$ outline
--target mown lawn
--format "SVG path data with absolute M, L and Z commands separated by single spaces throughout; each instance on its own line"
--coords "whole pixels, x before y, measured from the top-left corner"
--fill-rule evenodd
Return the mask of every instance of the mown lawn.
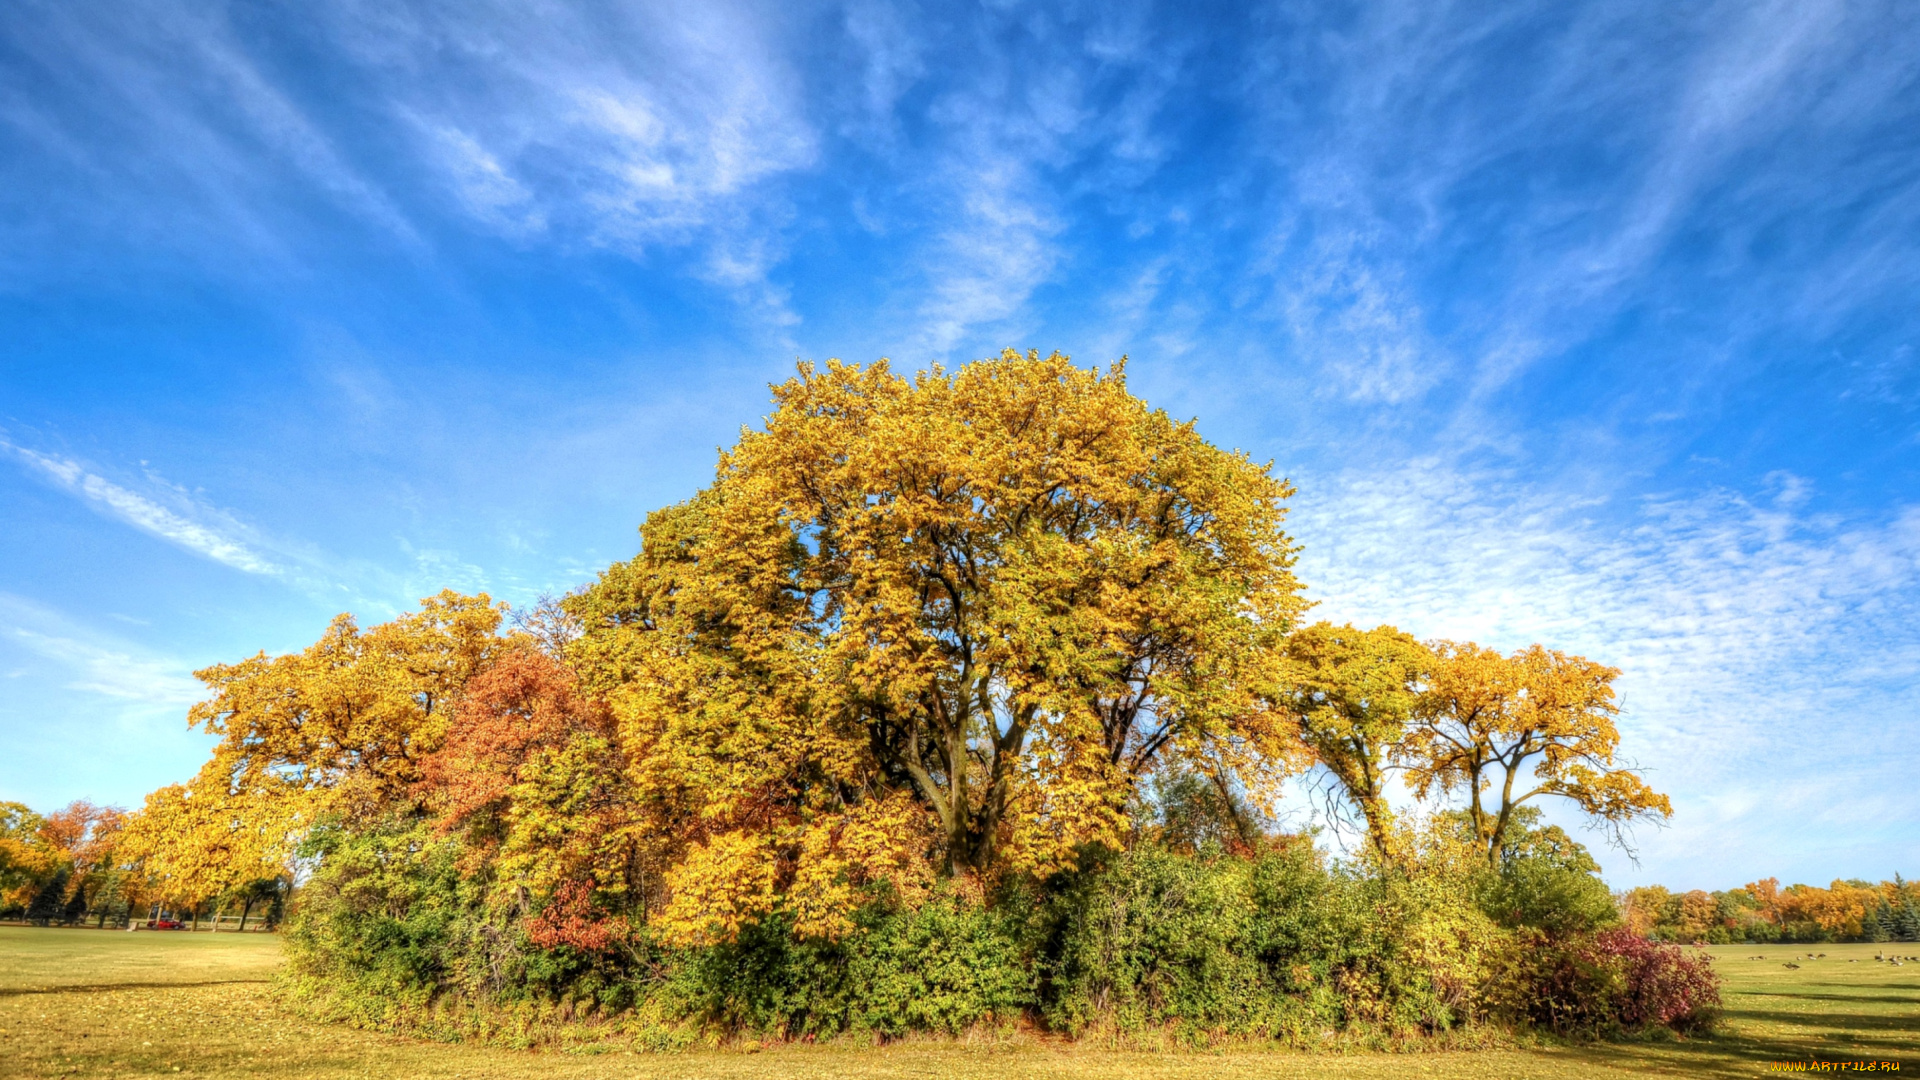
M 1877 949 L 1920 955 L 1920 946 L 1827 946 L 1795 971 L 1781 965 L 1805 949 L 1734 947 L 1713 950 L 1727 981 L 1730 1020 L 1720 1035 L 1684 1041 L 1546 1049 L 1404 1055 L 1308 1056 L 1281 1052 L 1173 1053 L 1118 1052 L 1033 1039 L 1008 1044 L 900 1043 L 878 1048 L 806 1046 L 660 1056 L 534 1052 L 427 1043 L 305 1022 L 280 1011 L 270 994 L 279 941 L 267 935 L 142 933 L 0 927 L 0 1076 L 12 1078 L 181 1076 L 290 1078 L 415 1077 L 547 1080 L 598 1077 L 724 1078 L 841 1077 L 868 1080 L 927 1077 L 1047 1077 L 1065 1080 L 1243 1077 L 1433 1078 L 1620 1077 L 1654 1074 L 1733 1077 L 1762 1075 L 1771 1060 L 1873 1060 L 1902 1062 L 1905 1072 L 1920 1072 L 1920 962 L 1898 968 L 1869 961 Z

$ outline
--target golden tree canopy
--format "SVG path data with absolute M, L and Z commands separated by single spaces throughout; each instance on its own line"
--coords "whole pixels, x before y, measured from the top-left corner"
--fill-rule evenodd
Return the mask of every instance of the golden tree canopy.
M 125 860 L 137 863 L 163 898 L 193 904 L 236 886 L 284 872 L 303 833 L 325 814 L 363 821 L 419 803 L 424 761 L 445 742 L 450 715 L 464 685 L 503 647 L 497 631 L 502 611 L 485 596 L 469 597 L 445 591 L 423 601 L 420 610 L 363 632 L 348 614 L 335 618 L 318 642 L 299 652 L 210 667 L 195 673 L 214 693 L 189 711 L 189 722 L 221 737 L 209 760 L 190 783 L 158 789 L 128 820 L 118 850 Z
M 30 901 L 40 879 L 53 871 L 60 861 L 60 851 L 42 835 L 47 820 L 21 802 L 0 802 L 0 905 L 23 906 Z
M 207 792 L 322 796 L 329 807 L 348 813 L 374 814 L 407 797 L 421 778 L 422 761 L 443 743 L 452 707 L 462 687 L 503 645 L 496 633 L 503 611 L 484 595 L 468 597 L 445 591 L 422 602 L 420 610 L 363 632 L 350 615 L 337 616 L 318 642 L 300 652 L 269 658 L 264 653 L 236 664 L 214 666 L 195 673 L 214 693 L 190 711 L 189 721 L 222 738 L 194 786 Z
M 1135 778 L 1173 758 L 1268 793 L 1302 755 L 1290 718 L 1271 704 L 1284 678 L 1284 638 L 1302 607 L 1282 518 L 1291 487 L 1242 454 L 1224 451 L 1128 393 L 1120 365 L 1105 373 L 1074 367 L 1065 356 L 1007 353 L 997 359 L 905 378 L 880 365 L 808 367 L 775 391 L 777 410 L 722 457 L 713 487 L 647 521 L 642 554 L 569 603 L 587 633 L 570 651 L 591 684 L 611 691 L 647 797 L 688 843 L 672 882 L 689 918 L 725 929 L 779 902 L 828 915 L 854 878 L 880 876 L 911 888 L 925 854 L 944 870 L 980 875 L 1062 866 L 1087 842 L 1118 842 Z
M 1388 857 L 1395 834 L 1386 788 L 1394 753 L 1405 734 L 1435 657 L 1412 636 L 1387 625 L 1365 630 L 1322 622 L 1298 630 L 1289 640 L 1290 682 L 1284 699 L 1299 725 L 1302 739 L 1363 820 L 1376 854 Z
M 1565 797 L 1594 819 L 1617 830 L 1636 819 L 1672 816 L 1669 798 L 1651 789 L 1636 772 L 1615 762 L 1619 736 L 1614 717 L 1619 713 L 1612 684 L 1620 670 L 1590 660 L 1534 645 L 1507 656 L 1471 643 L 1438 642 L 1435 651 L 1437 659 L 1410 729 L 1399 750 L 1412 791 L 1423 800 L 1434 790 L 1466 792 L 1470 818 L 1490 861 L 1496 860 L 1514 808 L 1539 796 Z M 1532 779 L 1523 778 L 1523 768 L 1532 762 Z
M 289 872 L 290 843 L 297 821 L 289 817 L 290 804 L 266 791 L 231 792 L 214 785 L 199 784 L 169 785 L 149 794 L 140 810 L 129 816 L 116 848 L 115 857 L 139 866 L 143 880 L 140 893 L 178 906 L 195 907 L 241 886 Z

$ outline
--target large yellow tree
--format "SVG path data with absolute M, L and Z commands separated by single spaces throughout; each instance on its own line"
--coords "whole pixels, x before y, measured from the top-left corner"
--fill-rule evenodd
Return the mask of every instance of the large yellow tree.
M 1565 798 L 1621 840 L 1621 830 L 1635 820 L 1671 817 L 1670 801 L 1616 759 L 1619 737 L 1614 719 L 1619 711 L 1612 683 L 1620 670 L 1583 658 L 1534 645 L 1505 656 L 1473 643 L 1436 642 L 1434 666 L 1397 753 L 1415 795 L 1422 799 L 1439 790 L 1465 793 L 1470 823 L 1490 862 L 1497 862 L 1515 808 L 1545 795 Z
M 454 705 L 463 687 L 504 645 L 497 632 L 503 610 L 484 595 L 465 596 L 445 591 L 422 602 L 420 610 L 363 631 L 349 614 L 336 617 L 318 642 L 299 652 L 210 667 L 195 673 L 213 693 L 189 712 L 189 722 L 222 738 L 192 788 L 211 797 L 239 796 L 278 801 L 277 815 L 289 819 L 326 812 L 366 818 L 417 800 L 423 761 L 443 744 Z
M 61 852 L 41 835 L 46 820 L 22 803 L 0 801 L 0 908 L 25 908 L 41 885 L 59 869 L 63 862 Z
M 775 391 L 776 411 L 722 457 L 714 485 L 693 500 L 648 519 L 642 554 L 569 603 L 587 630 L 570 652 L 590 685 L 610 692 L 647 801 L 686 843 L 672 881 L 685 920 L 720 934 L 780 902 L 831 927 L 857 878 L 881 876 L 907 888 L 923 874 L 916 864 L 969 878 L 1066 865 L 1087 842 L 1119 843 L 1131 790 L 1142 774 L 1168 763 L 1224 776 L 1256 797 L 1270 795 L 1304 755 L 1291 716 L 1274 703 L 1285 677 L 1284 641 L 1302 607 L 1282 520 L 1290 486 L 1241 453 L 1224 451 L 1128 392 L 1122 370 L 1077 369 L 1064 356 L 1008 353 L 998 359 L 902 378 L 885 365 L 807 367 Z
M 363 631 L 348 614 L 334 619 L 318 642 L 298 652 L 213 666 L 195 673 L 213 693 L 189 711 L 189 722 L 221 738 L 208 761 L 190 783 L 160 788 L 127 821 L 115 857 L 138 868 L 141 885 L 152 897 L 193 908 L 234 888 L 286 872 L 301 836 L 324 816 L 359 824 L 421 806 L 424 763 L 444 744 L 453 708 L 467 682 L 504 646 L 497 632 L 502 610 L 487 598 L 445 592 L 422 601 L 421 610 Z
M 1391 859 L 1396 835 L 1387 788 L 1395 757 L 1434 664 L 1434 655 L 1412 636 L 1387 625 L 1365 630 L 1322 622 L 1301 629 L 1289 639 L 1290 678 L 1283 699 L 1298 724 L 1305 744 L 1362 821 L 1376 855 Z

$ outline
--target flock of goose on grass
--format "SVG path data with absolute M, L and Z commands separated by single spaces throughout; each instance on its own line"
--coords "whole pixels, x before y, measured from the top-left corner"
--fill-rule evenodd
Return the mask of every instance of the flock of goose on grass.
M 1885 963 L 1898 967 L 1910 962 L 1920 962 L 1920 956 L 1887 955 L 1883 953 L 1877 953 L 1873 959 L 1874 963 Z M 1795 960 L 1803 959 L 1807 960 L 1822 959 L 1826 957 L 1825 953 L 1808 953 L 1803 956 L 1796 956 Z M 1798 970 L 1801 964 L 1791 961 L 1782 963 L 1784 968 Z M 1766 959 L 1764 955 L 1755 955 L 1748 958 L 1757 961 Z M 1858 963 L 1858 959 L 1849 959 L 1847 963 Z

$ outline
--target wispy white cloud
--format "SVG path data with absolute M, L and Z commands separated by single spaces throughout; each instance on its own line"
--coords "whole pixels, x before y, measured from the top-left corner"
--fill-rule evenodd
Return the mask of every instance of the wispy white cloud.
M 122 805 L 137 805 L 144 791 L 185 778 L 202 762 L 211 737 L 188 732 L 183 720 L 190 705 L 206 697 L 206 688 L 190 675 L 195 666 L 173 651 L 174 637 L 157 646 L 101 628 L 94 619 L 71 617 L 38 601 L 0 590 L 0 669 L 7 675 L 5 693 L 0 695 L 0 728 L 9 751 L 0 757 L 0 798 L 20 800 L 44 809 L 81 797 Z
M 1356 402 L 1396 405 L 1415 399 L 1443 380 L 1450 366 L 1444 352 L 1426 332 L 1420 303 L 1405 286 L 1389 279 L 1393 271 L 1353 252 L 1338 255 L 1321 244 L 1312 268 L 1295 279 L 1283 293 L 1283 310 L 1297 354 L 1326 374 L 1339 393 Z
M 1920 212 L 1892 191 L 1920 189 L 1906 138 L 1914 119 L 1911 27 L 1886 4 L 1715 3 L 1680 11 L 1659 5 L 1518 4 L 1487 7 L 1389 1 L 1333 22 L 1311 7 L 1278 8 L 1241 92 L 1268 134 L 1267 157 L 1277 181 L 1264 251 L 1251 276 L 1271 283 L 1269 312 L 1301 360 L 1324 372 L 1326 389 L 1357 401 L 1400 406 L 1447 386 L 1446 406 L 1462 412 L 1449 437 L 1487 432 L 1489 401 L 1526 373 L 1596 339 L 1625 312 L 1666 308 L 1673 292 L 1707 286 L 1740 296 L 1749 316 L 1693 350 L 1698 354 L 1779 323 L 1837 326 L 1916 281 L 1907 248 L 1887 238 L 1910 235 Z
M 77 169 L 71 180 L 95 189 L 138 176 L 139 205 L 93 208 L 141 220 L 144 228 L 157 208 L 284 257 L 289 239 L 274 221 L 288 176 L 300 177 L 330 200 L 409 246 L 420 236 L 387 190 L 350 156 L 239 23 L 218 7 L 171 3 L 80 7 L 30 2 L 15 9 L 1 34 L 22 61 L 12 76 L 40 85 L 5 114 L 18 131 Z
M 1847 50 L 1840 47 L 1845 5 L 1827 0 L 1782 2 L 1743 6 L 1721 13 L 1731 18 L 1705 45 L 1669 98 L 1671 117 L 1634 193 L 1626 201 L 1612 227 L 1595 238 L 1593 245 L 1566 252 L 1558 283 L 1568 287 L 1558 301 L 1606 299 L 1641 278 L 1693 204 L 1741 150 L 1774 137 L 1813 108 L 1832 67 L 1845 59 Z
M 474 224 L 520 240 L 535 234 L 563 244 L 594 244 L 639 255 L 655 248 L 691 248 L 700 254 L 693 270 L 783 324 L 793 321 L 783 292 L 768 280 L 787 252 L 781 230 L 786 192 L 771 182 L 814 164 L 820 143 L 788 41 L 765 11 L 750 5 L 719 3 L 638 6 L 421 3 L 407 6 L 348 4 L 327 13 L 331 35 L 361 67 L 378 93 L 378 106 L 404 118 L 435 183 L 451 191 Z
M 271 578 L 320 602 L 389 615 L 408 609 L 417 599 L 448 587 L 477 592 L 489 587 L 486 572 L 444 547 L 417 547 L 406 535 L 395 536 L 396 547 L 408 565 L 400 569 L 364 559 L 341 559 L 297 540 L 268 536 L 231 513 L 148 471 L 139 490 L 106 478 L 75 459 L 22 447 L 0 435 L 0 456 L 11 456 L 31 474 L 75 497 L 100 514 L 210 560 L 244 572 Z
M 544 231 L 547 223 L 545 211 L 536 204 L 532 192 L 504 168 L 494 154 L 466 133 L 456 128 L 422 122 L 420 126 L 429 143 L 438 148 L 437 160 L 464 210 L 483 224 L 507 236 L 522 237 L 536 235 Z
M 1025 168 L 989 157 L 974 159 L 958 192 L 961 213 L 943 227 L 928 266 L 929 287 L 920 311 L 923 330 L 911 349 L 914 355 L 943 359 L 969 334 L 984 326 L 1002 324 L 1019 313 L 1059 260 L 1050 240 L 1061 228 Z
M 467 593 L 483 592 L 492 587 L 491 577 L 484 568 L 463 559 L 455 550 L 418 547 L 403 536 L 395 539 L 400 549 L 413 563 L 412 571 L 405 575 L 399 594 L 410 598 L 416 595 L 423 596 L 448 588 Z
M 1864 521 L 1810 513 L 1804 480 L 1783 474 L 1758 496 L 1726 491 L 1624 500 L 1528 483 L 1508 473 L 1427 458 L 1391 469 L 1305 478 L 1296 525 L 1305 547 L 1300 570 L 1321 603 L 1314 616 L 1364 624 L 1393 623 L 1422 636 L 1473 640 L 1506 650 L 1537 641 L 1621 666 L 1627 755 L 1655 767 L 1654 781 L 1674 794 L 1683 811 L 1672 835 L 1647 838 L 1655 872 L 1699 874 L 1679 864 L 1727 828 L 1773 832 L 1816 815 L 1887 852 L 1894 838 L 1848 809 L 1848 791 L 1872 791 L 1881 823 L 1920 814 L 1920 796 L 1898 783 L 1895 758 L 1870 750 L 1912 723 L 1911 688 L 1920 678 L 1920 506 Z M 1814 841 L 1801 830 L 1778 851 L 1784 861 L 1818 855 L 1792 847 Z
M 1092 347 L 1085 350 L 1085 358 L 1098 361 L 1149 351 L 1160 362 L 1182 358 L 1199 347 L 1205 338 L 1200 332 L 1204 309 L 1202 302 L 1172 278 L 1178 260 L 1163 254 L 1116 281 L 1089 314 L 1096 323 L 1085 336 Z
M 927 174 L 934 179 L 914 185 L 913 206 L 931 239 L 913 254 L 921 292 L 909 353 L 944 360 L 963 342 L 986 349 L 1023 338 L 1038 320 L 1031 301 L 1079 252 L 1066 239 L 1075 218 L 1074 199 L 1111 199 L 1120 206 L 1171 154 L 1172 141 L 1158 125 L 1186 61 L 1187 44 L 1176 36 L 1155 36 L 1142 9 L 1103 6 L 1042 17 L 1018 6 L 990 13 L 977 32 L 983 41 L 1015 43 L 1005 50 L 983 49 L 986 58 L 965 80 L 947 83 L 925 112 L 938 135 Z M 920 155 L 908 154 L 902 163 L 912 167 Z M 1100 264 L 1103 280 L 1114 268 Z
M 0 122 L 29 141 L 42 168 L 61 161 L 67 188 L 93 192 L 116 213 L 149 226 L 157 213 L 194 223 L 170 236 L 221 235 L 220 261 L 233 259 L 232 240 L 243 237 L 251 253 L 298 261 L 316 203 L 355 214 L 419 257 L 431 257 L 419 221 L 476 229 L 518 244 L 539 240 L 562 248 L 601 247 L 641 256 L 660 250 L 692 253 L 690 270 L 781 324 L 793 321 L 781 292 L 767 281 L 784 257 L 785 191 L 770 181 L 811 167 L 819 150 L 789 26 L 779 13 L 754 4 L 720 2 L 659 5 L 345 2 L 320 5 L 292 23 L 239 18 L 222 8 L 173 2 L 81 8 L 31 1 L 0 29 L 0 43 L 26 62 L 0 80 Z
M 847 5 L 843 18 L 846 36 L 861 65 L 860 95 L 855 108 L 845 122 L 845 131 L 855 137 L 879 138 L 893 144 L 900 136 L 896 107 L 900 97 L 926 74 L 926 43 L 915 34 L 908 15 L 899 5 L 871 0 L 857 0 Z
M 86 502 L 90 507 L 140 530 L 212 560 L 251 574 L 278 575 L 283 571 L 236 536 L 237 526 L 218 511 L 194 505 L 187 515 L 97 475 L 72 459 L 36 452 L 0 437 L 0 451 L 8 453 L 37 475 Z
M 1846 521 L 1806 513 L 1804 480 L 1783 475 L 1764 499 L 1718 490 L 1690 497 L 1647 497 L 1628 503 L 1527 484 L 1499 471 L 1463 469 L 1430 458 L 1387 472 L 1344 475 L 1308 485 L 1297 525 L 1307 545 L 1302 567 L 1328 614 L 1366 620 L 1397 621 L 1426 636 L 1474 637 L 1504 649 L 1544 639 L 1629 667 L 1629 685 L 1658 685 L 1656 698 L 1638 703 L 1644 719 L 1673 737 L 1716 738 L 1754 718 L 1714 703 L 1748 695 L 1920 675 L 1920 508 L 1906 508 L 1879 522 Z M 1871 651 L 1850 648 L 1863 634 L 1877 643 Z
M 180 710 L 204 696 L 204 687 L 191 676 L 191 666 L 173 657 L 160 655 L 113 635 L 90 630 L 37 603 L 6 593 L 0 593 L 0 635 L 16 646 L 63 669 L 66 690 L 98 695 L 129 705 L 148 706 L 155 710 Z

